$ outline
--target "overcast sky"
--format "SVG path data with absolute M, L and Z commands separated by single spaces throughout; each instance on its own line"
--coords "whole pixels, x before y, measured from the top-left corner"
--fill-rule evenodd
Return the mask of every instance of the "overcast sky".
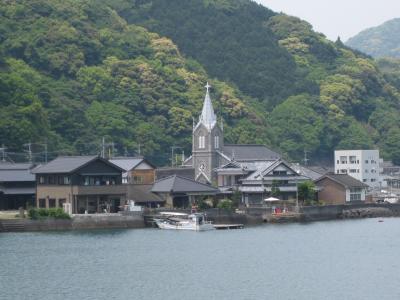
M 326 35 L 329 39 L 334 40 L 339 36 L 344 41 L 367 28 L 377 26 L 390 19 L 396 18 L 400 17 L 400 0 L 254 0 L 277 12 L 282 12 L 299 17 L 311 23 L 316 31 L 321 32 Z

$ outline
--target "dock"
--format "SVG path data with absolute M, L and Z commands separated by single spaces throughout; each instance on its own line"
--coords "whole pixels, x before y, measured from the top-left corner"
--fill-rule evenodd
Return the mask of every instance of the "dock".
M 218 230 L 223 230 L 238 229 L 242 229 L 244 228 L 244 224 L 214 224 L 214 228 Z

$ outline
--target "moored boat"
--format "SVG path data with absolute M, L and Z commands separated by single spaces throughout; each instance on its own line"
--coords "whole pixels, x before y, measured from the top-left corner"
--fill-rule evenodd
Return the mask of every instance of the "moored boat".
M 178 217 L 172 213 L 166 218 L 158 218 L 160 219 L 155 218 L 154 220 L 157 225 L 160 229 L 186 230 L 201 231 L 213 230 L 215 229 L 213 225 L 210 221 L 206 221 L 205 215 L 201 213 L 195 213 L 188 215 L 185 219 L 181 213 Z

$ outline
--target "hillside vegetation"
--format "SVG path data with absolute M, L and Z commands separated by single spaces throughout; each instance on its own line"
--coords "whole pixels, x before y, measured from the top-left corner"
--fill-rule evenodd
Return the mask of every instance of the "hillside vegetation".
M 21 151 L 22 144 L 30 142 L 43 143 L 47 140 L 53 154 L 99 153 L 101 138 L 105 137 L 107 142 L 114 142 L 116 154 L 130 154 L 140 146 L 141 153 L 161 164 L 168 162 L 171 145 L 185 146 L 187 154 L 191 148 L 192 118 L 197 118 L 201 108 L 205 91 L 203 87 L 210 77 L 196 61 L 185 59 L 171 40 L 148 31 L 142 27 L 128 24 L 114 10 L 103 4 L 92 1 L 74 1 L 35 0 L 31 1 L 10 1 L 0 6 L 0 49 L 1 53 L 0 86 L 0 142 L 12 150 Z M 217 80 L 212 80 L 213 91 L 219 116 L 224 118 L 232 142 L 263 142 L 267 140 L 265 129 L 265 116 L 248 103 L 252 100 L 244 96 L 235 88 Z
M 346 44 L 352 48 L 357 49 L 374 57 L 378 58 L 383 57 L 387 57 L 400 58 L 400 18 L 390 20 L 379 26 L 367 29 L 361 32 L 347 41 Z
M 363 148 L 380 147 L 385 158 L 400 160 L 399 88 L 394 79 L 381 72 L 374 61 L 362 54 L 353 51 L 340 42 L 332 43 L 322 35 L 314 32 L 309 24 L 294 17 L 275 13 L 248 0 L 135 0 L 65 0 L 9 1 L 0 7 L 0 48 L 1 58 L 0 81 L 0 142 L 16 150 L 28 141 L 42 141 L 47 138 L 54 152 L 61 150 L 70 153 L 98 153 L 101 137 L 114 141 L 118 153 L 132 152 L 140 143 L 142 152 L 160 164 L 167 163 L 171 145 L 183 146 L 187 154 L 191 148 L 192 117 L 198 117 L 204 95 L 203 84 L 211 78 L 213 98 L 217 113 L 224 119 L 227 142 L 233 143 L 262 143 L 276 148 L 293 160 L 300 160 L 305 149 L 314 162 L 331 160 L 333 150 L 337 148 Z

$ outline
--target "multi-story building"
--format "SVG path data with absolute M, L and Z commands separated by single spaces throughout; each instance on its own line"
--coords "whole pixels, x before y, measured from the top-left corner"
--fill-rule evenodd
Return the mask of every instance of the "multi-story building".
M 98 156 L 72 156 L 68 157 L 59 157 L 47 164 L 32 170 L 36 177 L 36 206 L 40 208 L 48 208 L 63 207 L 65 203 L 71 208 L 71 212 L 75 214 L 109 212 L 117 212 L 126 201 L 127 187 L 122 184 L 122 174 L 125 170 Z
M 379 155 L 379 150 L 335 150 L 335 174 L 347 174 L 373 188 L 378 188 L 383 186 L 382 176 L 380 175 L 381 171 L 380 164 L 382 161 Z

